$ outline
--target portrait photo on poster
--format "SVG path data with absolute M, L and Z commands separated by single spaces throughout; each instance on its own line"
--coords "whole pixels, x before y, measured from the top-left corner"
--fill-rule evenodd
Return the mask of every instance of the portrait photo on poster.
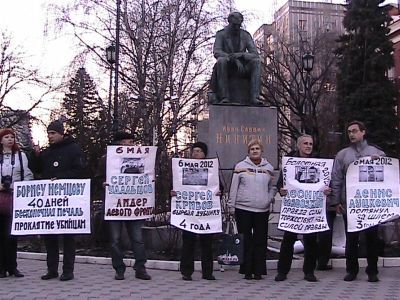
M 145 163 L 143 158 L 134 158 L 130 157 L 128 158 L 122 158 L 121 162 L 120 173 L 125 174 L 143 174 L 144 172 L 144 167 Z
M 359 182 L 383 182 L 384 180 L 384 166 L 359 166 Z
M 309 166 L 296 166 L 295 169 L 295 179 L 300 183 L 318 183 L 320 180 L 320 169 L 314 166 L 307 167 Z
M 208 169 L 206 168 L 183 168 L 182 171 L 182 185 L 194 185 L 207 186 L 208 184 Z

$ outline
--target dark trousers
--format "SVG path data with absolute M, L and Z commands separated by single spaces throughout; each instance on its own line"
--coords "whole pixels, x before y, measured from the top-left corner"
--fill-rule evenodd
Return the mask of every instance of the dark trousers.
M 336 217 L 336 211 L 328 211 L 326 212 L 328 227 L 329 225 L 329 230 L 322 232 L 321 232 L 317 234 L 318 244 L 318 266 L 325 266 L 327 265 L 331 255 L 332 244 L 333 224 Z
M 194 271 L 194 258 L 195 246 L 197 237 L 199 237 L 201 250 L 201 257 L 202 275 L 206 277 L 212 275 L 213 269 L 213 257 L 212 248 L 213 234 L 197 234 L 190 232 L 186 231 L 182 231 L 182 242 L 183 240 L 181 259 L 180 264 L 180 268 L 181 274 L 187 276 L 191 276 Z
M 17 267 L 17 237 L 10 234 L 11 230 L 12 217 L 8 215 L 0 215 L 0 272 L 10 271 L 9 272 L 14 271 Z
M 110 221 L 109 223 L 111 242 L 111 255 L 113 268 L 118 272 L 125 272 L 126 267 L 123 261 L 124 254 L 122 249 L 121 240 L 122 230 L 124 223 L 130 240 L 132 250 L 134 254 L 135 259 L 135 263 L 133 269 L 137 271 L 142 271 L 145 269 L 146 257 L 145 247 L 142 232 L 142 227 L 144 226 L 145 220 L 134 220 L 130 221 Z
M 378 226 L 374 226 L 364 230 L 366 240 L 366 244 L 367 264 L 366 273 L 369 275 L 378 275 L 378 268 L 377 266 L 379 250 L 378 233 Z M 346 247 L 345 251 L 346 261 L 346 272 L 353 274 L 358 274 L 359 268 L 358 258 L 359 238 L 359 232 L 347 232 L 347 216 L 343 215 L 345 224 L 346 232 Z
M 240 267 L 240 273 L 248 275 L 267 275 L 266 264 L 267 238 L 268 230 L 268 222 L 269 212 L 253 212 L 235 208 L 235 215 L 239 233 L 243 234 L 244 240 L 243 244 L 244 248 L 244 258 L 243 263 Z
M 66 235 L 45 235 L 44 238 L 47 254 L 47 262 L 48 272 L 53 273 L 58 273 L 59 257 L 59 237 L 62 237 L 63 241 L 63 274 L 69 274 L 73 273 L 74 269 L 75 255 L 75 240 L 74 235 L 70 235 L 64 234 Z
M 294 245 L 297 239 L 297 234 L 291 232 L 285 231 L 281 245 L 278 263 L 278 273 L 287 275 L 289 272 L 291 267 L 294 249 Z M 317 254 L 317 234 L 315 233 L 303 234 L 304 250 L 304 257 L 303 270 L 304 274 L 313 274 L 316 266 Z

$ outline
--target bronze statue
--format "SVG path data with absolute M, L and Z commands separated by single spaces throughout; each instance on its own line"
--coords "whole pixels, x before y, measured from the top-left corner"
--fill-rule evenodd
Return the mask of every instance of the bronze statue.
M 217 32 L 213 52 L 217 62 L 214 68 L 211 83 L 211 87 L 214 94 L 214 104 L 237 104 L 258 105 L 263 104 L 258 99 L 260 91 L 260 73 L 261 63 L 259 55 L 251 35 L 246 31 L 241 28 L 243 20 L 243 15 L 238 12 L 231 12 L 228 17 L 228 26 Z M 238 96 L 244 90 L 249 91 L 243 96 Z M 237 80 L 232 84 L 233 80 Z

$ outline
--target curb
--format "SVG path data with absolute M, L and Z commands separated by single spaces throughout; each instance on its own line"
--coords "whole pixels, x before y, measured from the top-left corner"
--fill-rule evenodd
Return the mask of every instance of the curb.
M 148 260 L 145 266 L 149 269 L 176 271 L 179 271 L 179 261 Z M 111 265 L 111 258 L 107 257 L 81 256 L 76 256 L 75 261 L 77 263 L 107 265 Z M 400 257 L 379 257 L 378 262 L 378 267 L 400 267 Z M 46 259 L 46 253 L 22 252 L 18 252 L 16 256 L 20 259 L 29 259 L 45 261 Z M 345 258 L 337 258 L 329 260 L 334 268 L 345 268 Z M 217 261 L 214 261 L 214 270 L 234 270 L 239 269 L 239 266 L 222 266 L 217 263 Z M 291 268 L 296 269 L 301 269 L 303 266 L 303 258 L 293 260 Z M 277 270 L 277 260 L 267 260 L 267 270 Z M 127 267 L 133 267 L 134 263 L 134 259 L 124 259 L 124 262 Z M 359 263 L 360 267 L 367 267 L 367 262 L 366 258 L 360 258 Z M 201 271 L 201 261 L 195 261 L 195 271 Z M 60 255 L 60 260 L 62 263 L 63 255 Z

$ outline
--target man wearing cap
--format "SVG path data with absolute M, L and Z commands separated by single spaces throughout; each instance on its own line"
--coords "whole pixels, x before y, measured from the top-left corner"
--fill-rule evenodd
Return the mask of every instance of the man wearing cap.
M 71 136 L 65 134 L 63 123 L 57 120 L 50 123 L 47 129 L 47 133 L 49 142 L 49 146 L 41 152 L 38 146 L 34 148 L 37 160 L 33 163 L 33 170 L 40 173 L 41 179 L 49 179 L 53 180 L 60 179 L 76 179 L 81 178 L 82 171 L 84 167 L 84 155 L 80 147 Z M 47 273 L 40 278 L 44 281 L 58 277 L 59 253 L 59 237 L 63 237 L 63 271 L 60 280 L 65 281 L 74 279 L 75 243 L 74 235 L 70 234 L 50 234 L 44 236 L 44 238 L 47 254 Z
M 111 251 L 112 265 L 116 272 L 115 277 L 116 280 L 125 280 L 124 273 L 125 275 L 126 266 L 123 261 L 124 256 L 121 243 L 122 228 L 125 224 L 135 260 L 133 268 L 135 271 L 135 277 L 144 280 L 150 280 L 151 276 L 147 273 L 145 265 L 147 260 L 142 232 L 142 228 L 144 225 L 145 220 L 113 220 L 107 222 L 109 226 L 111 242 Z M 95 176 L 95 180 L 104 188 L 109 184 L 106 181 L 106 155 L 104 155 L 99 162 L 98 170 Z M 133 146 L 134 144 L 133 138 L 131 134 L 124 132 L 117 132 L 114 136 L 112 145 Z

